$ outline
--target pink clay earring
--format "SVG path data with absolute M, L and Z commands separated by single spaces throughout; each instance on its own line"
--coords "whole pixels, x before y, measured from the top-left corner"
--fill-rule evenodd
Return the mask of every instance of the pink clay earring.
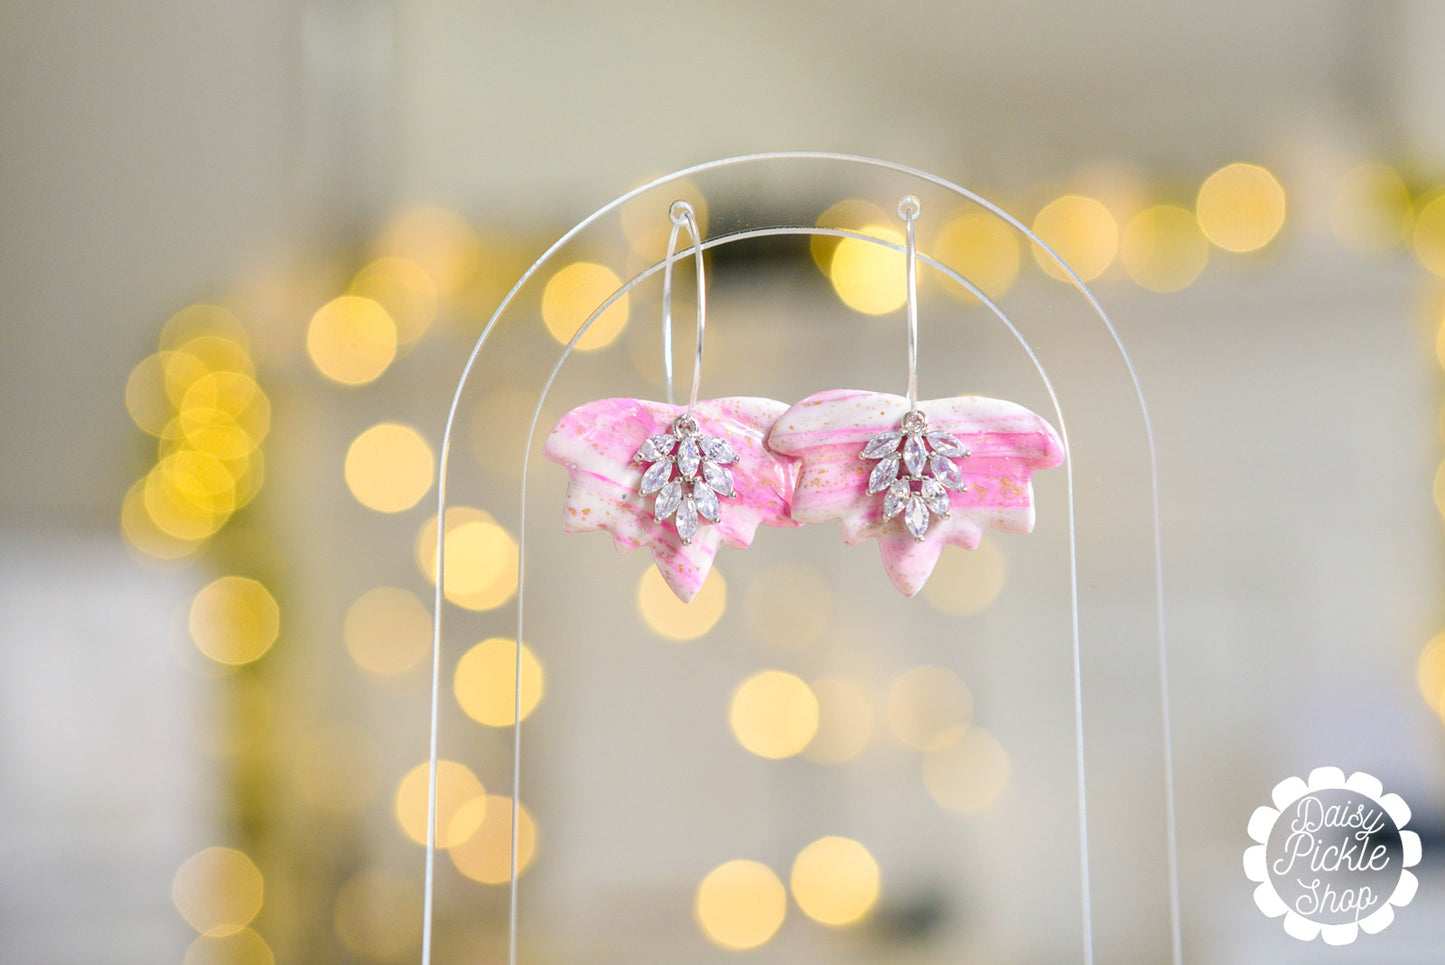
M 746 549 L 760 525 L 793 526 L 790 509 L 797 477 L 797 459 L 768 450 L 765 437 L 788 405 L 772 399 L 737 397 L 698 401 L 706 322 L 704 266 L 700 233 L 691 205 L 677 200 L 668 211 L 672 225 L 663 272 L 663 347 L 668 403 L 616 397 L 586 404 L 567 413 L 552 430 L 542 448 L 545 457 L 566 467 L 570 477 L 564 503 L 563 526 L 565 532 L 608 530 L 620 551 L 649 546 L 660 574 L 679 598 L 689 603 L 700 589 L 721 544 Z M 686 407 L 672 403 L 671 292 L 677 241 L 684 228 L 692 241 L 697 287 L 696 343 L 690 396 Z
M 1026 534 L 1034 525 L 1031 472 L 1063 463 L 1064 449 L 1056 433 L 1043 418 L 1016 403 L 975 396 L 917 400 L 917 267 L 915 225 L 922 206 L 910 195 L 900 201 L 898 212 L 905 225 L 909 372 L 907 397 L 854 390 L 831 390 L 809 396 L 785 411 L 771 431 L 767 445 L 775 452 L 802 460 L 791 514 L 798 524 L 838 519 L 847 545 L 876 537 L 889 576 L 900 591 L 911 598 L 924 586 L 946 544 L 976 549 L 986 528 Z

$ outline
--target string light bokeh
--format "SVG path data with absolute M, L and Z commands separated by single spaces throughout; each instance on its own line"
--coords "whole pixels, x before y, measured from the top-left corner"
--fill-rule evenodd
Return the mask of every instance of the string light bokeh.
M 1409 769 L 1445 735 L 1445 611 L 1403 588 L 1440 561 L 1410 549 L 1390 558 L 1362 547 L 1358 488 L 1340 493 L 1338 517 L 1299 520 L 1301 565 L 1260 576 L 1243 559 L 1260 519 L 1294 519 L 1290 488 L 1334 485 L 1331 466 L 1372 448 L 1350 411 L 1409 435 L 1426 468 L 1381 465 L 1371 502 L 1418 506 L 1445 521 L 1445 406 L 1437 397 L 1406 413 L 1351 394 L 1357 373 L 1389 364 L 1402 385 L 1445 385 L 1445 172 L 1419 134 L 1273 102 L 1243 109 L 1251 130 L 1215 139 L 1216 118 L 1160 79 L 1176 131 L 1142 101 L 1146 76 L 1107 104 L 1042 105 L 982 49 L 960 58 L 1014 80 L 990 92 L 1007 121 L 961 94 L 939 107 L 929 60 L 913 58 L 886 89 L 897 105 L 852 94 L 824 61 L 899 64 L 902 52 L 844 29 L 853 7 L 805 30 L 785 10 L 753 56 L 767 63 L 816 56 L 815 84 L 730 82 L 726 100 L 624 118 L 678 70 L 591 62 L 600 24 L 582 13 L 510 53 L 586 89 L 532 100 L 527 137 L 507 110 L 536 80 L 500 52 L 459 58 L 438 16 L 380 3 L 345 13 L 309 3 L 282 31 L 301 60 L 285 69 L 190 65 L 166 89 L 229 82 L 297 86 L 264 111 L 232 87 L 234 136 L 208 126 L 183 157 L 128 162 L 130 172 L 243 157 L 282 176 L 275 197 L 217 175 L 205 194 L 287 211 L 257 245 L 161 184 L 98 232 L 56 215 L 57 229 L 144 251 L 148 224 L 170 220 L 214 262 L 120 279 L 99 263 L 60 280 L 42 273 L 17 230 L 12 276 L 34 275 L 59 333 L 47 344 L 77 400 L 98 351 L 123 378 L 95 378 L 105 414 L 49 406 L 26 362 L 7 370 L 14 423 L 42 426 L 44 451 L 12 445 L 7 463 L 39 464 L 95 447 L 90 423 L 110 421 L 105 473 L 76 469 L 104 491 L 102 527 L 150 590 L 119 602 L 76 553 L 51 566 L 74 583 L 43 599 L 22 579 L 40 555 L 14 537 L 14 614 L 34 595 L 66 638 L 109 645 L 95 626 L 134 625 L 169 673 L 134 658 L 13 657 L 14 733 L 57 733 L 53 761 L 78 760 L 72 730 L 96 743 L 95 781 L 149 787 L 163 833 L 108 832 L 74 776 L 38 786 L 68 806 L 35 810 L 96 828 L 73 845 L 71 862 L 144 851 L 165 873 L 109 891 L 146 895 L 123 908 L 58 896 L 54 948 L 127 920 L 186 962 L 415 961 L 420 949 L 427 777 L 425 732 L 439 541 L 445 558 L 437 826 L 437 961 L 504 960 L 514 820 L 526 959 L 569 962 L 629 940 L 646 960 L 811 963 L 846 958 L 1053 960 L 1075 949 L 1071 712 L 1059 540 L 1063 482 L 1041 481 L 1039 538 L 990 533 L 975 551 L 948 549 L 916 601 L 894 600 L 871 548 L 845 547 L 831 527 L 762 532 L 748 552 L 725 547 L 694 602 L 681 604 L 643 554 L 615 554 L 606 535 L 557 532 L 562 477 L 539 456 L 540 439 L 565 408 L 606 394 L 661 398 L 659 276 L 597 316 L 532 421 L 541 381 L 585 318 L 667 251 L 667 201 L 691 202 L 705 237 L 768 218 L 903 243 L 892 195 L 822 178 L 784 192 L 764 175 L 720 193 L 686 179 L 622 205 L 523 284 L 462 400 L 451 443 L 446 518 L 437 517 L 445 412 L 462 365 L 491 313 L 536 257 L 590 209 L 676 165 L 817 135 L 793 114 L 821 97 L 829 136 L 874 132 L 858 149 L 921 165 L 981 192 L 1042 238 L 1116 315 L 1162 417 L 1167 572 L 1216 574 L 1173 593 L 1171 610 L 1219 659 L 1187 658 L 1178 691 L 1215 694 L 1217 716 L 1253 716 L 1254 739 L 1177 734 L 1184 820 L 1220 820 L 1283 759 L 1336 755 Z M 861 239 L 818 236 L 711 250 L 705 398 L 855 385 L 891 390 L 902 365 L 903 255 Z M 1074 282 L 1047 252 L 986 209 L 951 198 L 927 205 L 917 245 L 1016 317 L 1050 318 L 1066 355 Z M 923 270 L 925 395 L 1042 393 L 973 293 Z M 1286 663 L 1332 632 L 1352 632 L 1390 689 L 1262 728 Z M 1357 426 L 1332 453 L 1304 449 L 1298 423 L 1276 414 L 1294 388 L 1257 382 L 1280 357 L 1330 384 L 1316 419 Z M 1223 910 L 1223 873 L 1189 879 L 1191 956 L 1237 960 L 1252 936 Z M 1041 65 L 1037 84 L 1068 90 L 1074 46 L 1035 24 L 1011 50 Z M 150 674 L 158 691 L 119 715 L 76 690 L 34 688 L 32 673 L 85 678 L 98 694 Z M 144 341 L 108 337 L 106 313 L 63 307 L 69 284 L 100 286 L 119 315 L 143 315 Z M 673 314 L 679 397 L 691 375 L 693 267 L 679 262 Z M 726 35 L 675 30 L 692 13 L 638 8 L 639 38 L 688 35 L 727 61 Z M 56 97 L 75 126 L 115 114 L 110 82 Z M 1419 617 L 1418 633 L 1358 626 L 1332 608 L 1345 602 Z M 306 150 L 264 158 L 263 112 L 306 130 Z M 43 486 L 31 483 L 9 532 L 56 529 Z M 1374 745 L 1309 736 L 1310 721 L 1373 719 Z M 1195 390 L 1195 356 L 1232 338 L 1230 377 Z M 415 92 L 455 88 L 473 99 L 442 118 L 417 109 Z M 1217 410 L 1227 422 L 1180 442 L 1171 412 Z M 1442 809 L 1424 767 L 1411 799 L 1428 838 Z M 1220 497 L 1219 516 L 1169 506 L 1169 494 L 1202 485 Z M 1298 676 L 1335 701 L 1344 671 L 1323 656 Z M 1185 835 L 1185 863 L 1216 870 L 1221 836 Z M 1153 679 L 1122 660 L 1101 691 L 1142 693 Z M 165 767 L 126 744 L 129 727 L 160 728 Z M 1314 325 L 1329 311 L 1354 312 L 1379 342 Z M 1128 446 L 1122 441 L 1080 419 L 1081 454 Z M 557 150 L 548 129 L 585 130 L 593 154 Z M 816 334 L 817 351 L 775 352 L 785 329 Z M 1031 875 L 1044 880 L 1036 927 L 1019 910 Z M 513 786 L 512 724 L 525 721 L 522 786 Z M 61 147 L 15 118 L 22 152 Z M 15 616 L 13 639 L 45 640 L 44 620 Z M 677 129 L 693 109 L 719 119 L 706 137 Z M 1106 730 L 1112 757 L 1137 753 L 1136 733 Z M 1084 512 L 1128 531 L 1137 518 L 1084 502 Z M 95 186 L 75 194 L 75 210 L 106 209 L 108 193 Z M 678 155 L 655 151 L 651 126 L 686 144 Z M 1133 617 L 1138 601 L 1107 601 L 1093 615 Z M 475 12 L 453 11 L 457 38 L 478 30 Z M 48 889 L 18 863 L 15 893 Z M 157 115 L 202 116 L 153 97 Z M 1114 137 L 1117 116 L 1152 134 Z M 1019 116 L 1059 138 L 1020 136 Z M 1134 653 L 1136 630 L 1120 630 L 1118 654 Z M 138 125 L 117 120 L 111 151 Z M 1411 56 L 1380 41 L 1369 57 Z M 467 185 L 507 181 L 484 199 Z M 151 813 L 118 794 L 120 814 Z M 755 33 L 756 11 L 728 21 Z
M 157 468 L 123 500 L 122 529 L 137 554 L 201 565 L 228 522 L 260 489 L 251 479 L 270 423 L 264 377 L 246 355 L 247 331 L 236 315 L 197 304 L 165 324 L 158 353 L 137 363 L 127 387 L 127 406 L 138 428 L 160 438 Z M 846 767 L 877 741 L 876 727 L 885 721 L 897 754 L 913 754 L 919 788 L 939 809 L 968 818 L 994 808 L 1010 781 L 1011 753 L 974 715 L 971 689 L 954 671 L 938 666 L 898 666 L 883 689 L 838 677 L 807 680 L 766 664 L 739 678 L 721 714 L 739 747 L 764 761 L 801 757 L 825 767 Z M 1067 192 L 1042 204 L 1027 222 L 1086 280 L 1165 293 L 1182 292 L 1215 267 L 1289 241 L 1288 188 L 1265 165 L 1238 160 L 1201 178 L 1193 205 L 1166 203 L 1112 209 L 1098 198 Z M 391 236 L 408 240 L 359 269 L 347 291 L 318 307 L 307 329 L 306 352 L 321 378 L 358 387 L 374 380 L 443 329 L 432 324 L 466 280 L 480 233 L 456 215 L 431 209 L 400 216 Z M 377 514 L 421 520 L 410 546 L 417 576 L 409 585 L 358 588 L 344 615 L 346 650 L 358 668 L 375 678 L 406 677 L 429 653 L 431 618 L 425 584 L 435 582 L 436 517 L 420 516 L 436 481 L 436 439 L 408 422 L 382 420 L 354 435 L 336 472 L 359 505 Z M 804 916 L 833 927 L 856 923 L 873 909 L 890 876 L 859 840 L 824 836 L 798 853 L 788 872 L 739 856 L 700 874 L 694 907 L 699 937 L 726 949 L 758 948 L 774 940 L 785 922 L 788 891 Z M 704 642 L 732 607 L 740 607 L 755 637 L 780 653 L 814 648 L 827 634 L 834 605 L 826 577 L 804 560 L 782 560 L 735 589 L 720 562 L 693 604 L 680 604 L 650 566 L 639 569 L 634 598 L 639 622 L 664 645 Z M 1405 250 L 1433 271 L 1436 227 L 1430 216 L 1432 188 L 1407 196 L 1399 173 L 1372 161 L 1349 170 L 1337 186 L 1329 220 L 1341 248 L 1372 255 Z M 508 882 L 512 806 L 461 763 L 443 760 L 439 774 L 438 843 L 464 877 L 492 888 Z M 931 219 L 920 249 L 958 267 L 992 298 L 1004 298 L 1034 270 L 1045 285 L 1068 279 L 1040 248 L 1028 270 L 1017 235 L 991 215 L 964 210 Z M 516 592 L 517 539 L 485 509 L 458 505 L 447 512 L 447 600 L 463 609 L 481 613 L 504 605 Z M 278 636 L 278 605 L 260 581 L 225 575 L 199 591 L 191 608 L 191 635 L 205 657 L 231 667 L 261 659 Z M 373 868 L 338 886 L 334 929 L 347 949 L 381 961 L 414 947 L 415 882 L 400 868 Z M 658 255 L 658 227 L 625 212 L 614 265 L 576 261 L 549 275 L 539 306 L 539 322 L 558 345 L 619 286 L 630 258 Z M 810 252 L 841 306 L 864 315 L 890 315 L 902 307 L 902 259 L 896 252 L 859 241 L 818 236 Z M 470 647 L 447 673 L 450 694 L 466 717 L 486 727 L 509 729 L 516 713 L 511 686 L 519 648 L 516 642 L 492 636 Z M 1006 586 L 1007 562 L 995 539 L 975 551 L 945 553 L 922 599 L 940 614 L 962 619 L 984 614 Z M 242 853 L 212 848 L 177 872 L 177 906 L 207 941 L 238 933 L 259 950 L 265 941 L 248 926 L 255 908 L 192 910 L 196 861 L 213 852 L 260 876 Z M 348 798 L 333 770 L 357 735 L 331 733 L 329 749 L 298 755 L 297 791 L 350 814 L 365 808 L 364 796 Z M 394 778 L 395 833 L 425 843 L 425 762 Z M 815 222 L 901 242 L 902 236 L 869 201 L 847 199 L 828 205 Z M 577 345 L 581 352 L 616 351 L 632 317 L 625 297 L 599 319 Z M 1421 694 L 1445 715 L 1445 651 L 1436 639 L 1420 655 Z M 522 646 L 522 718 L 542 703 L 547 666 L 533 649 Z M 525 873 L 539 855 L 536 817 L 522 809 L 520 869 Z M 252 885 L 222 883 L 208 901 L 246 904 Z M 969 294 L 927 275 L 924 282 L 968 301 Z M 434 268 L 398 255 L 419 250 Z M 1161 187 L 1145 194 L 1174 197 L 1188 193 Z M 507 406 L 505 386 L 486 405 Z M 392 542 L 386 551 L 405 556 L 408 546 Z M 251 962 L 261 952 L 227 951 Z

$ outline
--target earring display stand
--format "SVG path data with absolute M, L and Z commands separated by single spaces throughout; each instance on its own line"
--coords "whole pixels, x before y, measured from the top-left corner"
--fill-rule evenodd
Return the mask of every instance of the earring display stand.
M 712 962 L 736 957 L 706 940 L 694 918 L 697 882 L 729 859 L 757 860 L 784 882 L 799 847 L 833 834 L 862 841 L 880 868 L 882 898 L 865 922 L 834 930 L 788 903 L 785 924 L 748 957 L 793 965 L 884 956 L 896 962 L 1100 961 L 1113 963 L 1183 961 L 1154 443 L 1140 382 L 1106 312 L 1080 279 L 1019 221 L 968 189 L 913 168 L 859 156 L 789 153 L 722 159 L 664 176 L 599 209 L 549 247 L 503 299 L 467 358 L 443 433 L 437 503 L 442 532 L 478 508 L 517 537 L 517 594 L 504 604 L 481 610 L 447 580 L 446 539 L 438 539 L 431 733 L 432 776 L 423 961 Z M 871 318 L 843 306 L 810 259 L 810 246 L 861 243 L 901 254 L 905 246 L 873 222 L 817 227 L 819 211 L 850 198 L 892 213 L 906 194 L 919 199 L 920 375 L 930 395 L 975 394 L 1014 399 L 1057 425 L 1070 454 L 1062 470 L 1034 477 L 1038 521 L 1034 535 L 987 537 L 1007 577 L 985 611 L 952 602 L 941 573 L 938 598 L 902 600 L 881 571 L 872 542 L 846 548 L 833 525 L 761 531 L 751 549 L 718 552 L 719 591 L 671 620 L 715 623 L 700 639 L 674 644 L 648 615 L 647 552 L 618 555 L 603 534 L 563 535 L 559 524 L 566 473 L 539 458 L 542 439 L 561 413 L 599 397 L 659 398 L 663 389 L 656 325 L 672 203 L 685 199 L 697 207 L 709 268 L 707 384 L 722 394 L 798 399 L 827 387 L 897 391 L 905 360 L 901 309 Z M 845 763 L 759 759 L 728 734 L 729 696 L 742 679 L 771 666 L 811 679 L 854 680 L 872 724 L 867 750 Z M 958 815 L 932 801 L 918 770 L 949 766 L 937 749 L 905 747 L 887 731 L 916 708 L 892 681 L 913 667 L 945 672 L 972 690 L 972 724 L 991 733 L 1005 753 L 999 797 Z M 456 873 L 435 843 L 447 844 L 446 793 L 438 802 L 437 760 L 467 762 L 492 793 L 517 799 L 538 821 L 536 861 L 519 879 L 514 863 L 529 856 L 517 810 L 512 810 L 513 869 L 500 885 L 479 885 Z M 502 730 L 479 727 L 451 701 L 448 674 L 471 645 L 494 636 L 523 641 L 546 667 L 545 696 L 534 715 Z M 1066 279 L 1026 278 L 997 303 L 929 243 L 938 226 L 961 213 L 999 223 Z M 619 283 L 575 315 L 586 318 L 564 344 L 541 321 L 561 294 L 546 287 L 561 269 L 608 265 Z M 510 684 L 515 706 L 525 708 L 521 660 Z M 697 252 L 689 245 L 669 259 L 681 271 Z M 943 779 L 971 786 L 961 769 Z

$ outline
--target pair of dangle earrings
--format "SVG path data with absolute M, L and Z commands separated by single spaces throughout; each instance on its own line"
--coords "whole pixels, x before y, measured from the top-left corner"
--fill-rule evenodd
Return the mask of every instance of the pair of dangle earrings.
M 680 600 L 693 600 L 722 544 L 746 549 L 761 525 L 788 527 L 839 519 L 847 545 L 876 537 L 889 577 L 909 597 L 921 590 L 947 543 L 974 550 L 988 528 L 1027 534 L 1034 524 L 1031 472 L 1063 463 L 1064 447 L 1045 419 L 1016 403 L 976 396 L 917 400 L 917 270 L 915 228 L 920 203 L 911 196 L 900 201 L 899 214 L 905 225 L 909 371 L 908 396 L 852 390 L 827 390 L 790 405 L 766 398 L 737 397 L 698 401 L 705 330 L 705 285 L 701 235 L 691 206 L 679 200 L 670 207 L 671 230 L 663 277 L 663 347 L 668 403 L 619 398 L 591 402 L 567 413 L 549 434 L 542 452 L 570 472 L 562 520 L 565 532 L 608 530 L 620 551 L 649 546 L 661 575 Z M 671 286 L 678 237 L 685 228 L 691 239 L 697 279 L 696 347 L 690 398 L 685 408 L 672 403 Z

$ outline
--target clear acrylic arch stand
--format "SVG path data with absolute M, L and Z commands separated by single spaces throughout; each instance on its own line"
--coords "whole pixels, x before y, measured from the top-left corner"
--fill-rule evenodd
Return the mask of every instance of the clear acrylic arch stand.
M 1139 379 L 1106 312 L 1081 280 L 1021 222 L 959 184 L 896 163 L 837 154 L 779 153 L 721 159 L 664 176 L 609 203 L 562 236 L 516 281 L 468 356 L 445 426 L 438 483 L 438 519 L 460 505 L 480 506 L 519 536 L 518 593 L 505 605 L 479 613 L 443 600 L 445 540 L 438 540 L 431 732 L 432 782 L 422 962 L 479 961 L 725 962 L 733 955 L 707 945 L 693 920 L 692 893 L 702 875 L 732 857 L 757 858 L 786 879 L 792 857 L 806 842 L 835 833 L 863 840 L 882 868 L 883 899 L 866 924 L 849 928 L 846 938 L 900 961 L 908 947 L 949 950 L 951 961 L 1181 962 L 1180 914 L 1155 452 Z M 848 228 L 813 227 L 818 212 L 841 198 L 868 200 L 890 214 L 905 193 L 922 200 L 921 227 L 969 210 L 997 219 L 1057 262 L 1073 283 L 1018 286 L 1006 312 L 920 241 L 921 271 L 971 294 L 962 304 L 920 292 L 921 397 L 975 393 L 1016 400 L 1054 420 L 1070 451 L 1064 470 L 1035 476 L 1039 523 L 1033 536 L 993 539 L 1008 555 L 1006 588 L 984 614 L 960 618 L 897 595 L 870 548 L 844 547 L 834 526 L 761 531 L 751 550 L 719 552 L 732 603 L 703 642 L 664 644 L 638 620 L 639 577 L 652 565 L 647 552 L 618 556 L 603 535 L 563 536 L 559 523 L 566 472 L 534 457 L 557 416 L 580 403 L 608 396 L 660 398 L 656 328 L 662 250 L 632 256 L 622 284 L 561 347 L 537 317 L 544 284 L 559 267 L 577 260 L 625 258 L 623 224 L 667 226 L 668 206 L 680 197 L 707 199 L 703 249 L 710 254 L 707 396 L 760 395 L 789 401 L 825 388 L 902 389 L 904 327 L 843 309 L 807 255 L 813 237 L 853 238 L 901 251 L 902 245 Z M 759 761 L 727 735 L 727 694 L 750 671 L 772 665 L 859 681 L 876 708 L 887 703 L 881 681 L 914 664 L 940 664 L 959 672 L 976 691 L 974 723 L 993 732 L 1007 752 L 1007 787 L 993 806 L 961 818 L 934 805 L 918 778 L 918 755 L 879 733 L 851 765 Z M 439 756 L 464 761 L 538 816 L 539 862 L 522 877 L 480 886 L 436 858 L 435 763 Z M 528 723 L 528 783 L 522 783 L 521 724 L 499 731 L 478 726 L 442 697 L 442 672 L 476 639 L 500 635 L 526 641 L 546 665 L 547 696 Z M 839 936 L 790 907 L 786 926 L 749 958 L 793 965 L 836 960 Z M 800 569 L 825 579 L 820 602 L 791 621 L 781 646 L 766 598 L 770 582 Z M 633 319 L 608 352 L 577 351 L 578 340 L 619 304 Z M 456 467 L 463 434 L 478 459 Z M 521 707 L 521 661 L 511 688 Z M 693 252 L 684 246 L 674 259 L 684 270 Z

